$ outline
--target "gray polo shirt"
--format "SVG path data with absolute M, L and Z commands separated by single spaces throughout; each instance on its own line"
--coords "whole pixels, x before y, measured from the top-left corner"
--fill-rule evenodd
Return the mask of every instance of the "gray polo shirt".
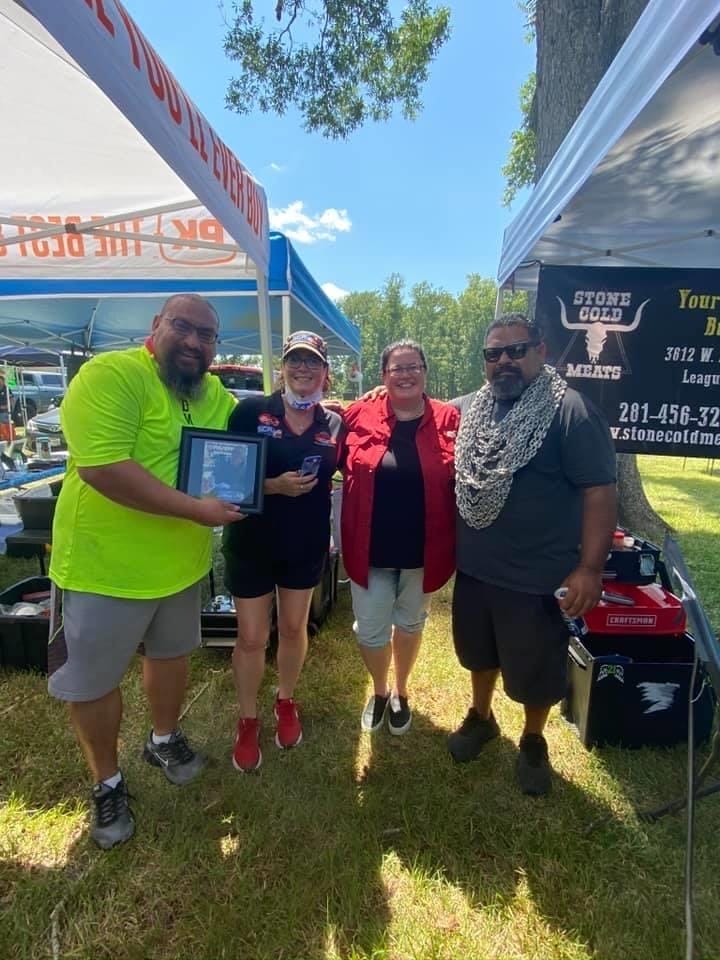
M 471 527 L 457 513 L 457 568 L 472 577 L 504 588 L 531 594 L 551 594 L 579 562 L 584 488 L 616 483 L 615 451 L 607 423 L 601 412 L 585 397 L 572 388 L 568 388 L 537 453 L 527 465 L 515 473 L 507 499 L 495 521 L 486 528 L 478 530 Z M 472 393 L 450 401 L 464 415 L 476 395 Z M 494 416 L 498 422 L 510 411 L 513 402 L 496 401 Z

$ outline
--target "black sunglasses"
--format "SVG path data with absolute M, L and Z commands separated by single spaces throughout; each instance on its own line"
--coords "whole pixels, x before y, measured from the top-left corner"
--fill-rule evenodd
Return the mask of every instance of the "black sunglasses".
M 499 361 L 504 352 L 512 360 L 517 360 L 525 357 L 529 348 L 538 345 L 538 341 L 521 341 L 498 347 L 489 347 L 483 348 L 483 355 L 486 362 L 491 363 L 495 363 Z

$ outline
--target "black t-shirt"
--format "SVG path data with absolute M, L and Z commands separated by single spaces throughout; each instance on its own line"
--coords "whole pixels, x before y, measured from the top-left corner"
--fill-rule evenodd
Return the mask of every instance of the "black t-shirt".
M 299 470 L 305 456 L 318 455 L 322 457 L 316 486 L 308 493 L 298 497 L 275 495 L 265 496 L 263 514 L 250 516 L 239 522 L 225 527 L 223 541 L 225 549 L 250 551 L 260 544 L 265 550 L 269 543 L 283 551 L 289 561 L 319 558 L 328 549 L 330 537 L 329 523 L 331 479 L 337 467 L 338 445 L 344 428 L 340 417 L 318 405 L 311 425 L 300 436 L 294 433 L 284 419 L 284 406 L 281 394 L 277 392 L 268 397 L 249 397 L 241 400 L 231 415 L 228 425 L 228 432 L 268 437 L 266 468 L 266 477 L 272 478 L 289 471 Z
M 388 448 L 375 473 L 370 550 L 370 566 L 401 569 L 421 568 L 424 564 L 425 514 L 423 477 L 416 445 L 416 433 L 422 418 L 406 421 L 397 421 L 392 431 Z
M 471 528 L 457 513 L 457 568 L 476 579 L 513 590 L 534 594 L 551 594 L 578 563 L 582 526 L 583 488 L 614 483 L 616 478 L 615 450 L 605 417 L 589 400 L 572 388 L 568 388 L 538 451 L 529 463 L 514 474 L 508 497 L 495 521 L 484 529 Z M 464 415 L 475 397 L 473 393 L 451 401 Z M 496 402 L 495 416 L 497 421 L 508 412 L 513 404 Z

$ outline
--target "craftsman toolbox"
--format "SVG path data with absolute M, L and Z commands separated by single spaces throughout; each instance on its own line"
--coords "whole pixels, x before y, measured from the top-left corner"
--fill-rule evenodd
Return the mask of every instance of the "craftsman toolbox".
M 644 585 L 613 584 L 607 587 L 626 601 L 622 604 L 602 601 L 588 613 L 570 638 L 567 694 L 561 708 L 564 716 L 576 726 L 580 739 L 585 746 L 616 745 L 626 747 L 667 746 L 687 741 L 688 730 L 688 701 L 694 654 L 694 640 L 686 631 L 685 613 L 680 601 L 658 584 Z M 694 687 L 694 740 L 701 743 L 710 736 L 716 698 L 704 670 L 699 666 Z

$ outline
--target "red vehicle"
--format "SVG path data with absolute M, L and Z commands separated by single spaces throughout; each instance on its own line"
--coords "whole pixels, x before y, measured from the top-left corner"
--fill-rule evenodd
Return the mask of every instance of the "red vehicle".
M 214 364 L 209 367 L 209 372 L 219 377 L 224 386 L 234 395 L 238 397 L 263 393 L 263 370 L 259 367 L 236 364 Z

